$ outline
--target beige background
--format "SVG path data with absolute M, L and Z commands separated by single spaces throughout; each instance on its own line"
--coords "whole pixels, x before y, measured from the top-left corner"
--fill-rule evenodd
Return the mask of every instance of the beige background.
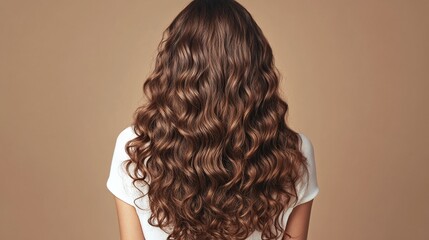
M 309 239 L 346 239 L 350 240 L 373 239 L 427 239 L 429 222 L 428 194 L 429 140 L 429 85 L 429 6 L 428 1 L 382 0 L 271 1 L 241 0 L 242 4 L 252 13 L 271 43 L 278 67 L 283 75 L 282 89 L 290 106 L 288 121 L 292 128 L 306 134 L 314 144 L 320 190 L 313 206 Z M 72 1 L 44 0 L 36 1 L 2 0 L 0 5 L 1 153 L 0 182 L 1 186 L 0 239 L 104 239 L 118 239 L 118 228 L 113 198 L 105 187 L 116 135 L 130 124 L 132 113 L 142 100 L 141 86 L 153 67 L 156 47 L 161 38 L 161 32 L 188 1 L 155 0 L 149 1 L 90 0 Z

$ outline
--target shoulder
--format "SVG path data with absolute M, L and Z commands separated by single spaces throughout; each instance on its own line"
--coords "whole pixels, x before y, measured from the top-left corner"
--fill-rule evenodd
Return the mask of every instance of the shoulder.
M 129 126 L 121 130 L 117 136 L 117 142 L 126 142 L 133 139 L 137 136 L 134 130 L 134 126 L 132 125 Z
M 319 188 L 317 180 L 317 175 L 316 164 L 313 145 L 309 137 L 303 133 L 299 133 L 301 140 L 301 150 L 306 159 L 307 170 L 309 170 L 305 172 L 305 177 L 302 178 L 302 181 L 299 181 L 298 188 L 298 200 L 297 205 L 307 202 L 313 199 L 319 192 Z
M 307 135 L 303 133 L 299 133 L 301 140 L 300 149 L 302 153 L 306 159 L 306 164 L 308 168 L 310 176 L 311 175 L 315 175 L 316 169 L 316 164 L 315 159 L 314 148 L 312 142 L 308 136 L 309 135 Z
M 134 131 L 134 129 L 132 125 L 123 129 L 117 134 L 115 146 L 114 155 L 114 161 L 122 161 L 129 158 L 128 154 L 126 152 L 125 147 L 128 141 L 129 141 L 133 139 L 138 136 L 137 135 Z
M 134 206 L 134 200 L 138 197 L 139 191 L 133 185 L 133 180 L 127 171 L 126 167 L 124 163 L 131 158 L 126 151 L 126 146 L 127 142 L 135 138 L 137 135 L 135 134 L 133 126 L 129 126 L 119 131 L 117 135 L 115 146 L 112 157 L 110 171 L 108 179 L 106 184 L 108 189 L 117 197 L 127 203 Z M 134 164 L 130 164 L 130 173 L 133 173 Z
M 304 156 L 309 157 L 313 156 L 314 154 L 314 150 L 313 145 L 309 137 L 303 133 L 301 132 L 298 133 L 301 139 L 301 143 L 300 148 L 301 146 L 301 151 L 303 152 Z

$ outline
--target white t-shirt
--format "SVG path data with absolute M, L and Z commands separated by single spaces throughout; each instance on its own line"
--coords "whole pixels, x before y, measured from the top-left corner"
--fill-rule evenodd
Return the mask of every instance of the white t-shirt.
M 127 203 L 135 207 L 139 218 L 144 235 L 146 240 L 158 240 L 167 239 L 168 234 L 164 232 L 161 228 L 151 226 L 148 222 L 150 214 L 150 210 L 147 196 L 139 199 L 136 202 L 140 208 L 136 207 L 134 200 L 142 194 L 132 185 L 132 179 L 126 173 L 121 163 L 129 158 L 129 157 L 125 150 L 125 146 L 126 142 L 136 137 L 136 136 L 131 125 L 120 132 L 116 140 L 113 156 L 110 169 L 110 173 L 106 184 L 109 191 L 117 197 Z M 316 167 L 313 146 L 309 139 L 304 134 L 300 133 L 299 134 L 302 140 L 302 151 L 309 161 L 309 178 L 308 185 L 305 178 L 297 184 L 298 197 L 298 201 L 295 206 L 312 200 L 319 192 L 319 187 L 317 182 Z M 289 216 L 293 208 L 284 209 L 281 222 L 285 228 Z M 261 231 L 256 231 L 247 238 L 249 240 L 261 240 Z M 147 193 L 147 189 L 145 186 L 141 186 L 141 190 L 145 193 Z

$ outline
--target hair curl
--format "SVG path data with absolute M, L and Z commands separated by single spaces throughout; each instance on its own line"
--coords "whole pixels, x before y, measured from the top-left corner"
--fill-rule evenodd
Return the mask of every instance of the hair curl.
M 136 109 L 133 120 L 134 131 L 138 136 L 127 142 L 126 150 L 130 158 L 126 162 L 127 173 L 133 178 L 134 187 L 138 181 L 147 184 L 151 215 L 147 223 L 165 230 L 170 226 L 169 240 L 245 239 L 255 230 L 262 231 L 262 239 L 277 239 L 284 231 L 279 219 L 280 214 L 289 207 L 292 198 L 297 196 L 296 182 L 302 177 L 301 167 L 308 171 L 304 156 L 300 151 L 301 141 L 297 133 L 288 127 L 285 120 L 288 104 L 280 98 L 278 87 L 281 75 L 275 66 L 271 47 L 251 15 L 242 5 L 232 0 L 195 0 L 185 7 L 164 31 L 162 39 L 158 46 L 155 68 L 142 86 L 148 101 Z M 129 167 L 132 163 L 136 167 L 130 172 Z

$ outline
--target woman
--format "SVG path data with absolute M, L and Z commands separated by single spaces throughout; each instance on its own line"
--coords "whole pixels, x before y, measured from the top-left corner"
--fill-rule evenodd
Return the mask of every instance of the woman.
M 165 239 L 188 240 L 229 239 L 307 239 L 312 202 L 319 191 L 317 183 L 313 147 L 309 139 L 302 133 L 295 132 L 287 126 L 285 118 L 289 105 L 280 98 L 278 88 L 281 75 L 275 66 L 271 47 L 249 12 L 234 0 L 194 0 L 183 9 L 163 33 L 163 39 L 158 47 L 155 69 L 142 86 L 148 102 L 135 111 L 132 125 L 123 130 L 117 138 L 107 185 L 108 189 L 114 194 L 122 240 L 134 239 L 158 240 Z

